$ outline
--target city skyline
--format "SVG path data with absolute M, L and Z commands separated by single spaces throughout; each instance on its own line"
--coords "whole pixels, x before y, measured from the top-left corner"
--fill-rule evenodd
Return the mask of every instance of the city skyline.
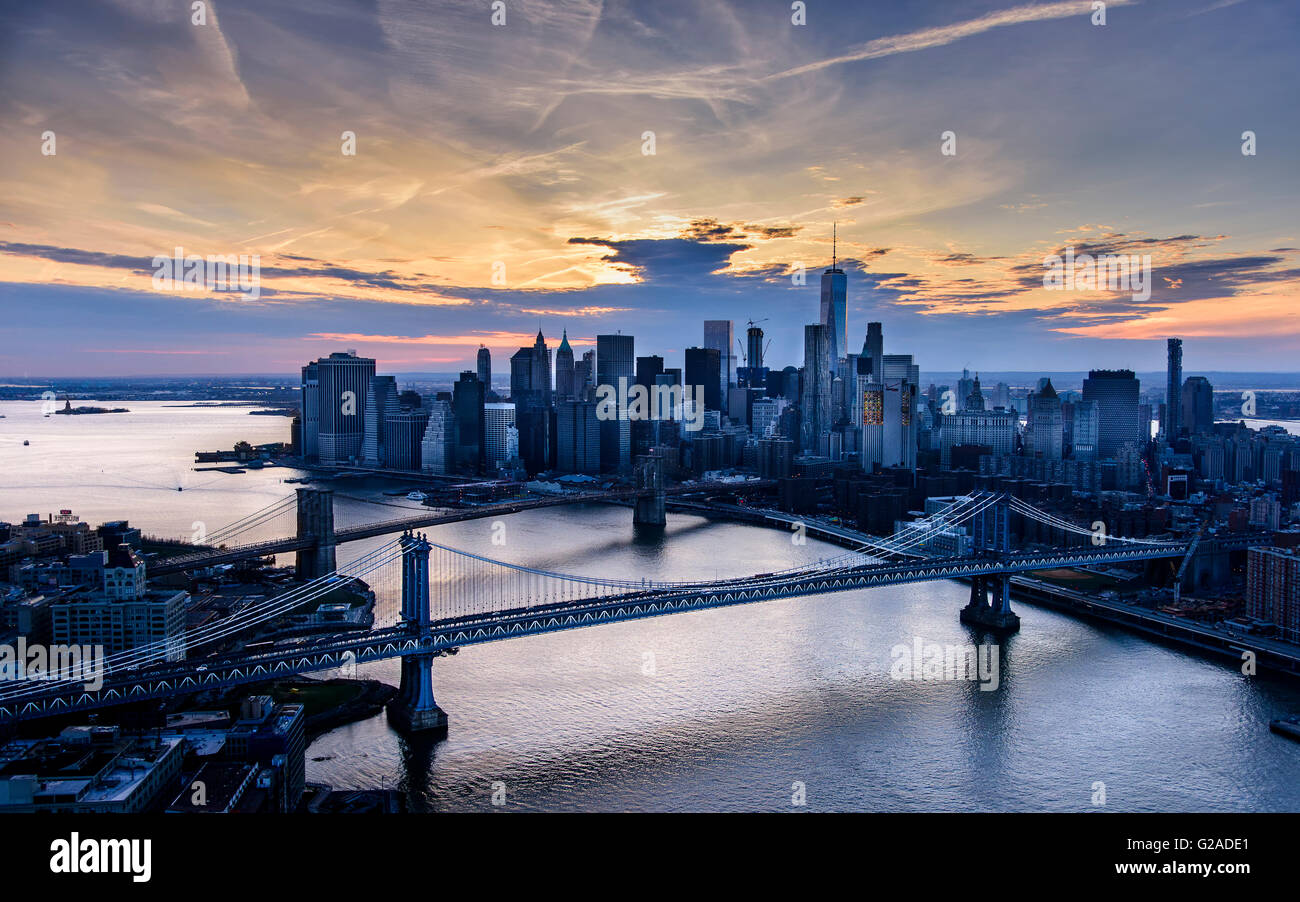
M 1271 369 L 1300 347 L 1294 165 L 1286 149 L 1300 139 L 1294 107 L 1296 13 L 1280 2 L 1110 3 L 1100 26 L 1088 2 L 977 2 L 853 15 L 849 4 L 812 4 L 802 26 L 781 3 L 766 12 L 732 3 L 678 12 L 661 4 L 510 5 L 504 26 L 493 26 L 488 7 L 444 6 L 432 20 L 387 3 L 367 12 L 341 3 L 261 10 L 250 4 L 209 3 L 206 24 L 191 24 L 188 5 L 119 2 L 8 10 L 0 108 L 11 126 L 0 139 L 0 310 L 12 339 L 0 349 L 0 373 L 87 376 L 293 372 L 298 362 L 349 346 L 407 372 L 472 369 L 481 343 L 499 357 L 566 328 L 578 353 L 616 330 L 678 353 L 701 338 L 680 336 L 679 319 L 764 320 L 772 364 L 798 364 L 805 325 L 818 320 L 818 280 L 832 258 L 832 229 L 848 282 L 848 348 L 858 348 L 868 320 L 880 320 L 927 370 L 1005 370 L 1013 348 L 1017 369 L 1161 368 L 1166 336 L 1182 335 L 1201 370 Z M 1080 252 L 1151 255 L 1152 293 L 1145 301 L 1121 292 L 1060 292 L 1043 287 L 1044 257 L 1071 247 Z M 154 290 L 152 259 L 180 247 L 188 254 L 258 254 L 261 296 Z M 1258 141 L 1254 156 L 1241 152 L 1246 130 Z M 354 136 L 355 156 L 340 150 L 344 131 Z M 42 80 L 20 76 L 39 64 Z

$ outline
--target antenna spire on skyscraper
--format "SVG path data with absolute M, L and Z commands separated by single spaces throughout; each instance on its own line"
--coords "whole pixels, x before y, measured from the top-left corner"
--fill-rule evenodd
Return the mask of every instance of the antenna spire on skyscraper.
M 836 250 L 837 230 L 837 222 L 833 222 L 833 258 L 832 269 L 837 268 L 837 254 Z

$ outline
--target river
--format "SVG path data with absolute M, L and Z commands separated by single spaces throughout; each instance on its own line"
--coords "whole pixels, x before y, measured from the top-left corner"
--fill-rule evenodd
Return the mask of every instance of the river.
M 969 590 L 961 584 L 938 582 L 769 602 L 472 646 L 434 662 L 435 691 L 451 722 L 445 742 L 408 742 L 389 728 L 383 714 L 320 736 L 308 750 L 308 779 L 344 788 L 402 787 L 420 810 L 492 810 L 494 784 L 504 791 L 507 810 L 788 811 L 801 786 L 809 810 L 900 811 L 1091 811 L 1104 783 L 1106 811 L 1300 811 L 1300 744 L 1268 732 L 1268 719 L 1300 710 L 1300 684 L 1290 679 L 1248 678 L 1221 662 L 1021 603 L 1022 630 L 999 647 L 999 688 L 990 692 L 969 681 L 898 681 L 889 676 L 894 647 L 915 642 L 966 645 L 973 636 L 956 618 Z M 288 419 L 247 415 L 247 409 L 176 407 L 154 402 L 123 402 L 131 414 L 42 418 L 38 403 L 3 402 L 0 410 L 0 520 L 68 508 L 90 521 L 125 518 L 153 535 L 189 535 L 196 521 L 213 528 L 261 509 L 293 489 L 279 481 L 297 472 L 274 467 L 236 475 L 192 472 L 193 451 L 286 439 Z M 490 520 L 431 529 L 436 541 L 531 565 L 575 572 L 678 580 L 763 572 L 843 552 L 814 540 L 797 546 L 782 532 L 673 514 L 662 538 L 637 538 L 626 508 L 596 506 L 532 511 L 507 517 L 505 546 L 492 545 Z M 339 525 L 397 513 L 365 502 L 339 500 Z M 365 480 L 338 491 L 403 505 L 382 495 L 380 480 Z M 360 667 L 362 674 L 397 683 L 398 662 Z M 282 517 L 262 529 L 267 536 L 291 529 Z M 373 545 L 341 549 L 340 563 Z

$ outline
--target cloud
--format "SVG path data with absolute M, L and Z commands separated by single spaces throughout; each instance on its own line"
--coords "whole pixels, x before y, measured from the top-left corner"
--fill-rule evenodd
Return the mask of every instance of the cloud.
M 934 27 L 872 40 L 849 52 L 773 74 L 769 78 L 782 79 L 810 73 L 852 62 L 869 60 L 940 47 L 999 28 L 1076 16 L 1085 17 L 1092 13 L 1092 0 L 1073 0 L 1069 2 L 1026 5 L 988 13 L 978 18 L 943 26 Z M 1134 0 L 1109 0 L 1108 5 L 1114 7 L 1127 5 Z

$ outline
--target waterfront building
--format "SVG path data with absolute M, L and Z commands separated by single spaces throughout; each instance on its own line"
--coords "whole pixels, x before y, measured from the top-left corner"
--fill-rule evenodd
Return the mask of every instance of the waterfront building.
M 150 809 L 164 792 L 170 792 L 180 776 L 186 743 L 182 737 L 141 736 L 124 738 L 117 726 L 70 726 L 53 738 L 16 739 L 0 749 L 0 813 L 139 813 Z
M 509 432 L 515 428 L 516 407 L 515 403 L 487 403 L 484 410 L 485 436 L 485 459 L 487 471 L 493 473 L 511 459 L 509 443 Z M 517 437 L 514 455 L 518 456 Z
M 400 406 L 395 378 L 391 376 L 374 376 L 367 385 L 363 447 L 363 462 L 369 466 L 383 466 L 385 458 L 386 422 L 392 416 L 398 413 Z
M 311 363 L 301 368 L 301 452 L 304 460 L 315 461 L 319 459 L 319 378 L 317 363 Z
M 166 661 L 184 661 L 185 612 L 190 595 L 184 590 L 141 591 L 131 596 L 112 597 L 98 590 L 75 590 L 51 601 L 50 608 L 53 643 L 59 645 L 102 646 L 106 653 L 112 654 L 155 644 L 164 651 Z
M 451 403 L 445 400 L 438 399 L 433 401 L 429 411 L 429 417 L 421 447 L 421 469 L 427 472 L 438 474 L 449 474 L 455 472 L 456 448 L 456 416 Z
M 408 471 L 418 471 L 422 469 L 422 445 L 430 418 L 430 412 L 421 408 L 402 410 L 387 417 L 384 466 L 392 469 Z
M 453 387 L 453 405 L 456 417 L 456 470 L 472 474 L 482 473 L 484 466 L 484 419 L 485 387 L 477 378 L 475 372 L 463 371 Z
M 1289 641 L 1300 641 L 1300 553 L 1294 548 L 1258 547 L 1248 549 L 1247 568 L 1247 616 L 1275 624 Z
M 368 387 L 375 374 L 375 359 L 358 357 L 354 351 L 332 353 L 328 358 L 318 359 L 315 363 L 318 381 L 317 391 L 319 419 L 319 461 L 323 464 L 340 464 L 353 463 L 360 459 L 365 429 L 365 401 Z
M 277 808 L 280 813 L 291 813 L 296 809 L 305 790 L 306 713 L 302 704 L 276 704 L 269 695 L 255 695 L 242 700 L 239 719 L 227 735 L 224 750 L 225 756 L 239 760 L 255 762 L 276 772 Z

